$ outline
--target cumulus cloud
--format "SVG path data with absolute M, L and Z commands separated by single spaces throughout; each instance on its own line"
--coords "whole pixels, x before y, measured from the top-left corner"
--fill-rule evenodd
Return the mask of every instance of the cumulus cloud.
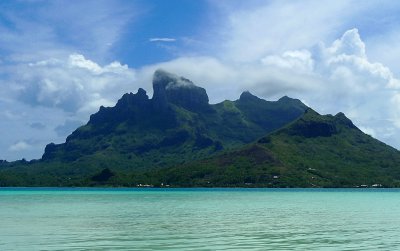
M 121 92 L 131 90 L 135 88 L 134 82 L 135 76 L 134 71 L 123 65 L 118 62 L 114 62 L 104 66 L 101 66 L 79 54 L 72 54 L 68 58 L 62 59 L 52 59 L 30 63 L 27 65 L 19 65 L 13 69 L 15 79 L 11 80 L 20 87 L 15 91 L 22 102 L 35 106 L 55 107 L 74 113 L 81 111 L 88 112 L 94 112 L 93 104 L 98 104 L 99 100 L 103 105 L 112 105 L 119 96 Z
M 310 52 L 306 50 L 296 50 L 294 51 L 286 51 L 280 56 L 273 55 L 267 56 L 261 59 L 262 63 L 267 66 L 277 66 L 280 68 L 286 68 L 291 70 L 300 72 L 304 73 L 308 72 L 312 72 L 314 67 L 314 62 L 312 56 Z

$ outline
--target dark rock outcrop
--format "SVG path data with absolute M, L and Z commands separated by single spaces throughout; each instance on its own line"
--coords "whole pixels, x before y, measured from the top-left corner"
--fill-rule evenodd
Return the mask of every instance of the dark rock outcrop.
M 208 104 L 209 100 L 205 89 L 195 85 L 189 80 L 161 70 L 157 70 L 154 75 L 153 80 L 153 87 L 154 93 L 152 99 L 155 107 L 161 109 L 166 109 L 168 102 L 184 108 L 188 110 L 195 111 L 204 110 L 208 108 Z
M 116 105 L 117 108 L 125 109 L 136 106 L 143 108 L 147 108 L 146 107 L 148 104 L 149 99 L 147 95 L 145 90 L 141 88 L 139 88 L 136 94 L 130 93 L 129 94 L 127 93 L 123 95 Z
M 115 107 L 105 107 L 101 106 L 98 113 L 91 115 L 90 118 L 89 124 L 99 124 L 110 123 L 108 124 L 116 123 L 127 120 L 133 122 L 140 118 L 140 115 L 143 114 L 148 113 L 151 107 L 150 101 L 144 89 L 140 88 L 136 94 L 131 93 L 127 93 L 122 96 L 118 101 Z
M 256 96 L 252 94 L 248 91 L 244 91 L 240 96 L 239 100 L 242 102 L 255 101 L 257 101 L 261 99 Z
M 340 112 L 334 116 L 337 122 L 350 128 L 357 129 L 358 129 L 353 123 L 351 120 L 346 117 L 344 113 Z
M 302 136 L 307 138 L 322 137 L 329 137 L 337 133 L 337 129 L 333 123 L 331 123 L 323 121 L 302 121 L 294 125 L 291 129 L 291 135 L 295 135 Z

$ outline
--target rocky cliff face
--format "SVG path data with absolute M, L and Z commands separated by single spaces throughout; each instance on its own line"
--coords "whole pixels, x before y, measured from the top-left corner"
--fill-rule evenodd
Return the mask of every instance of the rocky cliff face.
M 304 113 L 304 115 L 293 123 L 288 126 L 277 131 L 279 133 L 284 133 L 293 136 L 300 136 L 306 138 L 330 137 L 339 133 L 344 130 L 354 130 L 358 133 L 362 133 L 343 113 L 339 113 L 334 116 L 330 115 L 321 115 L 316 112 L 309 107 Z
M 171 103 L 184 108 L 191 111 L 197 111 L 207 109 L 209 100 L 205 89 L 197 86 L 189 80 L 161 70 L 157 70 L 154 75 L 153 80 L 153 86 L 154 94 L 152 99 L 154 103 L 156 108 L 166 108 L 168 103 Z
M 117 103 L 115 107 L 101 107 L 98 113 L 91 115 L 89 124 L 101 124 L 114 122 L 118 123 L 122 121 L 128 121 L 132 123 L 136 123 L 140 120 L 146 119 L 146 117 L 157 114 L 161 117 L 171 120 L 174 115 L 171 109 L 171 104 L 181 107 L 187 110 L 195 112 L 210 111 L 209 100 L 205 89 L 197 86 L 189 80 L 167 72 L 162 70 L 158 70 L 154 73 L 153 80 L 153 96 L 151 100 L 144 89 L 139 88 L 136 94 L 130 93 L 125 93 Z
M 105 107 L 101 106 L 98 112 L 90 116 L 89 124 L 97 124 L 97 125 L 106 123 L 109 124 L 118 123 L 122 121 L 128 121 L 132 122 L 136 121 L 141 118 L 142 115 L 150 112 L 151 105 L 151 101 L 148 97 L 145 90 L 140 87 L 136 94 L 131 93 L 127 93 L 122 96 L 118 101 L 115 107 Z
M 115 107 L 101 107 L 98 113 L 91 115 L 89 123 L 92 124 L 98 124 L 114 122 L 117 123 L 124 121 L 137 122 L 144 119 L 152 114 L 158 114 L 169 118 L 173 117 L 173 113 L 171 110 L 171 104 L 181 107 L 187 110 L 197 112 L 210 110 L 208 97 L 205 89 L 197 86 L 189 80 L 167 72 L 162 70 L 157 70 L 153 77 L 153 96 L 151 100 L 144 89 L 139 88 L 136 94 L 130 93 L 125 93 L 117 103 Z
M 257 101 L 261 99 L 252 94 L 248 91 L 244 91 L 240 96 L 239 101 L 244 102 L 246 102 Z
M 141 88 L 139 88 L 136 94 L 131 93 L 127 94 L 124 94 L 121 99 L 120 99 L 116 105 L 117 108 L 125 109 L 127 108 L 136 106 L 146 108 L 144 107 L 148 106 L 149 99 L 147 95 L 145 90 Z

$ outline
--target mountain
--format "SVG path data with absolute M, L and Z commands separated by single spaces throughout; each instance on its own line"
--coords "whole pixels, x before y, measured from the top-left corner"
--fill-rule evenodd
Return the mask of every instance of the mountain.
M 116 162 L 121 167 L 138 169 L 149 168 L 155 166 L 167 166 L 173 163 L 181 163 L 191 160 L 206 157 L 219 151 L 248 143 L 294 120 L 304 113 L 306 106 L 299 101 L 285 97 L 276 102 L 269 102 L 258 98 L 247 92 L 243 93 L 238 101 L 227 101 L 210 106 L 206 90 L 195 85 L 190 80 L 159 70 L 154 73 L 153 86 L 153 98 L 149 99 L 145 91 L 140 88 L 136 94 L 129 93 L 123 96 L 114 107 L 101 107 L 99 111 L 91 116 L 87 125 L 81 127 L 68 136 L 65 143 L 57 145 L 49 144 L 46 148 L 42 159 L 46 161 L 77 162 L 107 165 L 112 168 Z
M 58 185 L 81 184 L 81 178 L 92 175 L 100 178 L 102 170 L 111 170 L 117 173 L 129 173 L 144 170 L 162 168 L 179 165 L 206 158 L 250 143 L 270 132 L 279 128 L 293 121 L 301 116 L 307 108 L 303 103 L 296 99 L 285 97 L 272 102 L 261 99 L 248 92 L 242 93 L 237 101 L 224 101 L 215 105 L 209 104 L 208 96 L 205 89 L 197 86 L 189 80 L 158 69 L 153 75 L 153 98 L 149 98 L 145 90 L 140 88 L 136 94 L 130 93 L 124 94 L 114 107 L 100 107 L 99 111 L 91 116 L 87 124 L 79 128 L 66 138 L 65 143 L 59 144 L 50 143 L 46 147 L 42 159 L 36 161 L 26 162 L 22 161 L 3 164 L 3 172 L 0 171 L 0 183 L 3 174 L 9 170 L 18 176 L 10 178 L 10 173 L 3 177 L 3 184 L 25 184 L 29 178 L 29 184 L 37 184 L 41 179 L 54 182 L 48 185 Z M 113 176 L 108 173 L 109 178 Z
M 189 80 L 158 69 L 153 76 L 153 98 L 149 98 L 145 90 L 139 89 L 136 94 L 124 94 L 114 107 L 100 107 L 99 111 L 91 116 L 87 124 L 79 128 L 66 138 L 65 144 L 48 144 L 41 160 L 8 162 L 0 160 L 0 186 L 135 186 L 146 185 L 180 187 L 363 187 L 400 187 L 400 152 L 362 132 L 342 113 L 331 115 L 321 115 L 297 100 L 285 96 L 277 101 L 272 102 L 261 99 L 248 92 L 243 92 L 238 100 L 210 105 L 206 91 Z
M 154 177 L 151 182 L 169 184 L 175 186 L 223 186 L 302 187 L 378 187 L 382 186 L 391 187 L 400 187 L 400 152 L 362 132 L 342 113 L 335 115 L 321 115 L 311 109 L 307 109 L 304 115 L 295 121 L 263 137 L 256 142 L 234 150 L 226 152 L 217 156 L 186 165 L 160 170 L 146 175 Z

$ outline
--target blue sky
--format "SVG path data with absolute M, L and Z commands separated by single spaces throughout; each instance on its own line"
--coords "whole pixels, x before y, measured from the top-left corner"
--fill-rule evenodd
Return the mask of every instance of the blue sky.
M 365 132 L 399 149 L 400 145 L 400 69 L 398 65 L 400 50 L 400 3 L 396 1 L 284 1 L 194 0 L 80 1 L 5 1 L 0 1 L 0 105 L 2 140 L 0 144 L 0 159 L 10 160 L 40 158 L 47 142 L 63 143 L 67 135 L 80 125 L 85 124 L 91 114 L 97 111 L 100 105 L 111 106 L 126 92 L 134 92 L 141 86 L 151 95 L 151 78 L 155 69 L 161 68 L 186 77 L 207 89 L 211 103 L 238 98 L 241 92 L 247 90 L 265 99 L 275 100 L 284 95 L 298 98 L 319 112 L 325 114 L 343 112 Z

